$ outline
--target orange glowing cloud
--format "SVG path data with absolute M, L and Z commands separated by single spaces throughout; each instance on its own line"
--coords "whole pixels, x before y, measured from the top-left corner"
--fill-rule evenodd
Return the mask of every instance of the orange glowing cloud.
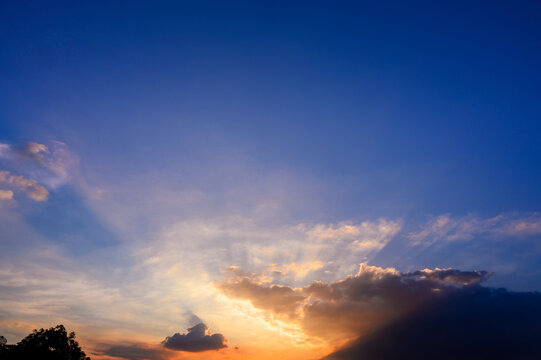
M 254 307 L 263 310 L 278 319 L 298 324 L 306 336 L 320 339 L 331 344 L 336 344 L 369 332 L 369 331 L 418 308 L 429 301 L 464 287 L 476 284 L 484 279 L 488 273 L 475 271 L 467 272 L 450 269 L 423 270 L 407 273 L 402 273 L 392 268 L 383 268 L 362 264 L 358 273 L 345 279 L 331 283 L 316 281 L 307 286 L 300 288 L 266 283 L 255 277 L 237 272 L 223 282 L 216 284 L 217 288 L 228 297 L 249 301 Z

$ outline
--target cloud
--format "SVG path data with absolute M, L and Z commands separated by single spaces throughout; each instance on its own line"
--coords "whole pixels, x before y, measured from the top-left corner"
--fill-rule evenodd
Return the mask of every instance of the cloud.
M 359 262 L 368 261 L 386 244 L 390 241 L 400 228 L 400 222 L 386 219 L 359 223 L 347 222 L 321 224 L 265 225 L 241 216 L 222 216 L 224 217 L 187 219 L 164 227 L 154 239 L 151 250 L 145 255 L 147 260 L 159 257 L 160 262 L 153 267 L 169 267 L 178 266 L 178 257 L 182 255 L 185 260 L 191 262 L 191 269 L 201 267 L 201 272 L 209 274 L 210 280 L 216 280 L 221 270 L 230 265 L 236 265 L 255 276 L 256 273 L 266 281 L 279 280 L 282 284 L 302 286 L 316 279 L 331 281 L 344 277 L 357 270 Z M 333 234 L 333 238 L 321 235 L 322 230 L 343 228 L 344 224 L 357 228 L 354 234 Z M 360 247 L 361 240 L 378 242 L 378 246 Z M 187 253 L 192 254 L 188 260 Z
M 27 142 L 26 144 L 20 147 L 14 147 L 8 144 L 0 143 L 0 157 L 5 159 L 16 160 L 24 160 L 28 161 L 41 162 L 44 158 L 46 154 L 50 154 L 50 150 L 46 145 L 35 142 Z
M 198 352 L 210 350 L 218 350 L 227 347 L 227 339 L 221 334 L 210 334 L 208 331 L 208 326 L 200 322 L 199 324 L 187 329 L 188 333 L 184 334 L 177 333 L 170 337 L 167 337 L 162 343 L 165 348 L 179 351 Z
M 45 153 L 49 153 L 49 149 L 46 145 L 33 142 L 27 142 L 24 146 L 20 147 L 14 147 L 9 144 L 0 143 L 0 158 L 11 160 L 25 161 L 40 162 L 43 158 Z
M 15 189 L 22 191 L 31 199 L 38 202 L 48 201 L 49 194 L 48 190 L 43 186 L 39 185 L 37 181 L 32 179 L 28 179 L 20 175 L 14 175 L 7 171 L 0 171 L 0 183 L 4 184 Z M 10 195 L 13 196 L 13 193 Z M 5 195 L 9 196 L 9 194 Z
M 408 359 L 424 360 L 439 359 L 445 360 L 464 359 L 510 359 L 525 360 L 541 358 L 541 347 L 539 347 L 539 337 L 541 333 L 541 293 L 521 293 L 509 292 L 503 289 L 492 289 L 479 287 L 464 288 L 379 329 L 367 336 L 360 338 L 326 357 L 327 360 L 352 360 L 356 359 L 375 360 Z
M 362 264 L 358 273 L 343 280 L 329 283 L 316 281 L 307 286 L 299 288 L 266 283 L 259 278 L 238 272 L 223 282 L 216 284 L 217 288 L 228 297 L 249 301 L 253 306 L 267 312 L 277 319 L 293 322 L 299 325 L 307 336 L 320 338 L 330 343 L 334 343 L 366 333 L 447 294 L 455 292 L 459 289 L 477 284 L 485 279 L 488 274 L 482 271 L 461 271 L 453 269 L 428 269 L 412 272 L 402 273 L 392 268 L 383 268 Z
M 78 160 L 76 156 L 70 151 L 65 143 L 57 141 L 52 141 L 50 147 L 36 142 L 29 142 L 20 147 L 15 147 L 8 144 L 0 144 L 0 158 L 12 163 L 16 166 L 18 170 L 35 178 L 49 187 L 54 188 L 67 183 L 70 179 L 71 172 Z
M 287 318 L 295 319 L 298 315 L 298 307 L 303 303 L 305 296 L 294 289 L 287 286 L 273 285 L 269 286 L 265 286 L 255 280 L 246 277 L 236 280 L 232 280 L 218 285 L 219 289 L 227 296 L 235 298 L 248 300 L 257 308 L 269 311 L 278 316 L 284 316 Z
M 421 230 L 411 233 L 407 235 L 412 246 L 429 246 L 437 242 L 449 242 L 470 240 L 478 236 L 503 237 L 512 237 L 537 235 L 541 234 L 541 214 L 535 212 L 526 215 L 510 214 L 503 214 L 490 218 L 482 219 L 472 216 L 454 218 L 447 214 L 438 217 L 422 226 Z
M 292 273 L 296 277 L 303 278 L 309 273 L 316 270 L 320 269 L 324 267 L 324 263 L 318 260 L 314 260 L 316 261 L 312 261 L 301 263 L 292 263 L 284 265 L 281 269 L 274 269 L 281 274 L 285 274 Z
M 69 150 L 67 144 L 57 141 L 53 141 L 53 145 L 51 153 L 51 156 L 45 158 L 43 161 L 44 166 L 52 173 L 44 179 L 44 182 L 53 188 L 66 184 L 71 180 L 71 173 L 73 172 L 78 160 L 77 156 Z
M 0 158 L 10 158 L 12 154 L 12 151 L 10 145 L 2 143 L 0 143 Z
M 5 200 L 9 200 L 13 199 L 13 191 L 9 190 L 4 190 L 0 189 L 0 201 Z
M 28 142 L 24 147 L 19 150 L 19 154 L 23 155 L 21 156 L 26 156 L 36 161 L 41 161 L 44 157 L 43 153 L 49 153 L 49 150 L 46 145 L 41 144 L 34 142 Z
M 336 224 L 319 224 L 307 229 L 307 234 L 312 238 L 322 240 L 328 240 L 332 241 L 345 240 L 351 242 L 353 249 L 374 250 L 381 250 L 391 238 L 395 236 L 401 229 L 400 222 L 390 221 L 381 218 L 378 222 L 372 222 L 366 221 L 355 225 L 349 222 L 343 222 Z
M 104 355 L 117 358 L 129 360 L 165 360 L 170 358 L 170 357 L 167 351 L 161 347 L 155 346 L 151 346 L 147 344 L 137 343 L 130 344 L 122 345 L 117 344 L 109 345 L 101 345 L 92 355 Z

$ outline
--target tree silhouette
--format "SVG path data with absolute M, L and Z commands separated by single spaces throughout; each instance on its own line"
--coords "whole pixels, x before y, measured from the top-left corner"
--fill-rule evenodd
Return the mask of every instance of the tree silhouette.
M 4 359 L 6 356 L 8 352 L 8 348 L 6 346 L 7 340 L 4 336 L 0 336 L 0 359 Z
M 75 338 L 75 332 L 68 333 L 63 325 L 58 326 L 46 329 L 35 330 L 24 338 L 16 345 L 1 345 L 0 354 L 3 360 L 16 360 L 31 359 L 54 360 L 90 360 L 82 350 Z

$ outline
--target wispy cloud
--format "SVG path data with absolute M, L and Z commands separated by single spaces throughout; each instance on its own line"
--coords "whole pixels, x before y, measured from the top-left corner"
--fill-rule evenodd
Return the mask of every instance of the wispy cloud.
M 25 156 L 35 161 L 42 161 L 44 157 L 44 154 L 48 154 L 49 150 L 46 145 L 34 142 L 28 142 L 27 144 L 16 152 L 21 156 Z
M 59 141 L 52 141 L 49 146 L 35 142 L 29 142 L 24 145 L 19 147 L 4 143 L 0 144 L 0 158 L 8 162 L 21 173 L 34 178 L 48 187 L 54 189 L 69 182 L 73 170 L 78 161 L 77 156 L 69 150 L 67 144 Z
M 541 234 L 541 214 L 537 213 L 521 214 L 512 214 L 503 214 L 490 218 L 483 219 L 473 216 L 468 216 L 455 218 L 448 214 L 442 215 L 430 221 L 421 227 L 420 231 L 411 233 L 407 235 L 412 246 L 429 246 L 437 242 L 449 242 L 470 240 L 476 237 L 481 236 L 497 238 L 506 237 L 515 237 Z
M 309 237 L 321 240 L 340 241 L 350 241 L 352 249 L 357 249 L 365 251 L 370 250 L 381 250 L 388 242 L 392 238 L 401 230 L 401 225 L 399 221 L 392 221 L 381 219 L 377 222 L 373 222 L 365 221 L 358 224 L 354 224 L 350 222 L 343 222 L 336 224 L 319 224 L 307 229 L 307 233 Z
M 373 222 L 367 221 L 359 223 L 345 222 L 334 224 L 302 224 L 287 226 L 272 226 L 261 224 L 246 218 L 236 217 L 221 217 L 183 221 L 166 228 L 156 237 L 152 247 L 155 256 L 159 256 L 161 262 L 173 262 L 177 255 L 188 251 L 208 253 L 209 259 L 199 255 L 198 262 L 208 262 L 207 271 L 218 273 L 232 263 L 244 269 L 271 277 L 279 276 L 294 283 L 310 281 L 316 278 L 327 279 L 333 277 L 340 278 L 354 271 L 360 261 L 366 261 L 380 251 L 401 229 L 400 221 L 382 219 Z

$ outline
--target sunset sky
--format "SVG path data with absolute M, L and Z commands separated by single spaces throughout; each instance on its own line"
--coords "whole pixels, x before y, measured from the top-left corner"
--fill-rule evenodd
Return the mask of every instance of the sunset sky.
M 62 324 L 73 331 L 92 360 L 243 359 L 361 359 L 350 351 L 371 351 L 380 338 L 416 331 L 423 334 L 424 326 L 441 314 L 492 314 L 520 308 L 541 321 L 541 75 L 541 3 L 536 1 L 447 2 L 339 1 L 85 1 L 3 1 L 0 7 L 0 334 L 13 344 L 34 329 Z M 504 329 L 520 329 L 521 312 L 497 321 Z M 438 317 L 445 337 L 453 328 Z

